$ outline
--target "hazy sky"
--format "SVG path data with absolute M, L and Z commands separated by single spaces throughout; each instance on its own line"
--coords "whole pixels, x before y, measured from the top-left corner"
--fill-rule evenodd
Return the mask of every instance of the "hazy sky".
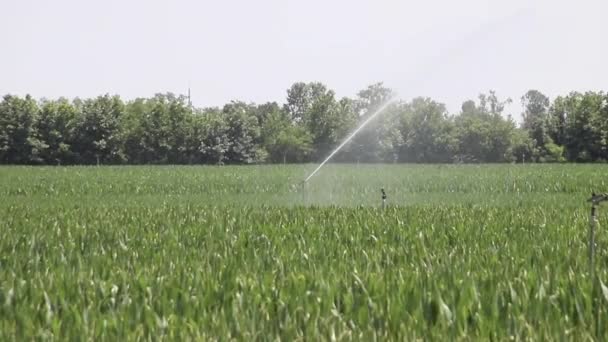
M 31 94 L 36 97 L 88 97 L 107 93 L 118 94 L 127 99 L 163 92 L 185 93 L 190 83 L 195 106 L 217 106 L 232 100 L 260 102 L 284 100 L 287 88 L 295 81 L 321 81 L 336 91 L 339 96 L 352 96 L 371 83 L 382 81 L 406 99 L 416 96 L 429 96 L 448 105 L 450 111 L 457 111 L 462 101 L 494 88 L 500 97 L 510 97 L 518 103 L 509 110 L 519 118 L 519 98 L 527 89 L 536 88 L 553 97 L 574 90 L 608 90 L 608 0 L 511 0 L 507 1 L 451 0 L 400 1 L 396 0 L 215 0 L 176 0 L 172 1 L 126 0 L 0 0 L 0 94 Z

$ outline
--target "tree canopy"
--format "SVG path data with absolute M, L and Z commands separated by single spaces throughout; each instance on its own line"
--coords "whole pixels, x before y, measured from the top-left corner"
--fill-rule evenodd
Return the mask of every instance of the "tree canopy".
M 258 104 L 234 101 L 219 108 L 195 108 L 188 103 L 187 98 L 169 93 L 126 101 L 117 96 L 105 95 L 89 99 L 34 100 L 30 95 L 24 97 L 5 95 L 0 102 L 0 164 L 220 164 L 285 163 L 318 162 L 324 158 L 385 101 L 393 96 L 393 91 L 379 82 L 360 91 L 355 98 L 338 98 L 333 90 L 318 82 L 309 83 L 297 82 L 288 89 L 284 105 L 273 102 Z M 572 92 L 551 100 L 540 91 L 531 89 L 521 97 L 522 122 L 519 126 L 505 110 L 511 99 L 500 99 L 494 91 L 482 94 L 475 100 L 464 100 L 460 112 L 451 114 L 442 103 L 422 97 L 396 102 L 367 126 L 334 158 L 338 162 L 476 163 L 483 162 L 595 162 L 608 160 L 608 94 L 602 92 Z

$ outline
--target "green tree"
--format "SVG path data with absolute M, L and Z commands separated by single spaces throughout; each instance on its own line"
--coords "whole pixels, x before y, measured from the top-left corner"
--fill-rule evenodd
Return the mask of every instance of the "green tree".
M 200 144 L 199 151 L 201 152 L 202 156 L 201 160 L 205 163 L 223 165 L 227 158 L 227 154 L 231 143 L 228 133 L 228 125 L 222 112 L 216 109 L 206 109 L 201 117 L 199 135 Z
M 287 102 L 284 107 L 286 112 L 299 131 L 300 141 L 305 143 L 309 136 L 312 140 L 313 151 L 311 156 L 313 160 L 320 160 L 329 154 L 341 141 L 346 135 L 356 120 L 351 101 L 347 99 L 337 101 L 334 92 L 321 83 L 295 83 L 288 91 Z M 302 151 L 307 150 L 305 146 Z M 293 143 L 295 140 L 290 139 Z
M 533 158 L 538 161 L 559 161 L 562 157 L 557 153 L 561 153 L 559 146 L 555 145 L 551 137 L 551 131 L 550 102 L 548 97 L 536 90 L 529 90 L 521 99 L 524 110 L 523 115 L 523 127 L 528 133 L 534 145 Z
M 490 91 L 488 95 L 484 94 L 479 94 L 479 106 L 470 100 L 463 103 L 461 114 L 454 118 L 455 128 L 455 135 L 458 147 L 455 160 L 462 162 L 503 162 L 513 159 L 508 153 L 512 152 L 511 145 L 512 138 L 515 131 L 515 124 L 510 116 L 506 118 L 503 117 L 503 112 L 506 105 L 512 101 L 508 99 L 500 102 L 494 91 Z
M 280 155 L 283 163 L 289 162 L 300 162 L 306 159 L 308 154 L 313 151 L 312 144 L 312 140 L 308 132 L 300 127 L 294 126 L 287 126 L 284 130 L 283 129 L 269 147 L 272 149 L 273 159 L 277 160 L 275 156 Z
M 530 137 L 527 131 L 520 128 L 516 128 L 513 132 L 511 139 L 510 146 L 507 152 L 507 156 L 506 161 L 521 163 L 531 162 L 534 161 L 534 156 L 536 153 L 535 148 L 535 144 Z
M 357 134 L 349 145 L 346 150 L 353 160 L 364 162 L 394 162 L 397 158 L 399 146 L 393 146 L 399 135 L 399 129 L 395 122 L 397 106 L 392 106 L 379 115 Z M 355 127 L 377 112 L 378 109 L 394 96 L 394 92 L 389 88 L 385 87 L 382 83 L 377 83 L 369 86 L 359 92 L 356 99 L 354 100 L 353 107 L 359 123 Z
M 334 91 L 330 91 L 318 97 L 312 106 L 308 115 L 307 127 L 312 137 L 312 141 L 314 149 L 314 159 L 319 160 L 324 158 L 332 152 L 341 142 L 346 136 L 354 124 L 355 120 L 355 114 L 353 110 L 352 105 L 348 99 L 343 99 L 336 102 Z
M 138 99 L 126 105 L 126 114 L 123 120 L 125 151 L 130 160 L 144 163 L 181 164 L 189 162 L 192 149 L 187 142 L 192 133 L 192 114 L 185 97 L 168 93 L 166 94 L 158 94 L 150 99 Z
M 603 93 L 603 99 L 600 105 L 599 115 L 597 120 L 598 124 L 598 129 L 600 133 L 599 140 L 600 147 L 599 148 L 599 158 L 604 161 L 608 161 L 608 93 Z
M 453 157 L 455 144 L 453 135 L 454 127 L 452 120 L 449 116 L 444 105 L 436 102 L 428 98 L 414 98 L 411 103 L 406 105 L 400 117 L 400 130 L 403 144 L 399 149 L 399 161 L 408 162 L 428 162 L 433 163 L 448 162 L 452 161 Z
M 234 102 L 225 105 L 222 111 L 227 129 L 225 133 L 229 143 L 226 153 L 227 160 L 232 163 L 243 164 L 248 164 L 262 162 L 266 156 L 266 152 L 256 142 L 260 140 L 260 129 L 253 105 L 248 105 L 242 102 Z
M 587 92 L 584 94 L 576 93 L 572 93 L 565 99 L 565 130 L 564 145 L 568 160 L 582 162 L 596 161 L 604 159 L 606 148 L 605 133 L 601 131 L 606 127 L 604 112 L 605 108 L 605 95 L 601 92 Z
M 75 162 L 72 150 L 72 145 L 74 140 L 75 126 L 77 122 L 77 112 L 74 106 L 66 99 L 60 99 L 56 101 L 44 101 L 39 114 L 36 119 L 35 125 L 36 138 L 41 144 L 39 155 L 43 162 L 47 164 L 70 164 Z
M 565 145 L 566 139 L 566 122 L 567 112 L 573 109 L 573 107 L 569 97 L 558 96 L 551 105 L 549 109 L 549 128 L 548 133 L 551 138 L 553 142 L 561 146 Z
M 119 163 L 125 159 L 123 154 L 120 127 L 121 118 L 124 112 L 124 104 L 118 96 L 112 96 L 106 95 L 92 99 L 88 99 L 82 102 L 76 101 L 76 107 L 81 113 L 78 117 L 75 129 L 75 139 L 73 149 L 76 154 L 77 152 L 79 162 L 84 164 Z
M 149 119 L 149 112 L 150 108 L 148 100 L 144 98 L 138 98 L 126 104 L 125 109 L 125 113 L 122 120 L 122 139 L 124 152 L 129 163 L 134 164 L 143 164 L 150 163 L 157 158 L 152 156 L 152 150 L 145 142 L 147 133 L 145 128 L 144 121 Z
M 289 162 L 301 162 L 307 159 L 312 151 L 312 139 L 309 133 L 303 126 L 294 124 L 286 111 L 282 110 L 277 106 L 271 106 L 265 113 L 261 128 L 262 145 L 268 153 L 269 161 L 286 163 Z
M 28 95 L 24 99 L 16 96 L 6 95 L 0 103 L 0 162 L 4 163 L 21 164 L 39 160 L 38 154 L 38 150 L 44 148 L 43 144 L 35 138 L 34 125 L 38 111 L 37 102 Z
M 284 108 L 294 122 L 299 123 L 310 120 L 308 116 L 313 105 L 322 97 L 326 96 L 329 91 L 324 84 L 317 82 L 305 83 L 301 82 L 297 82 L 290 87 L 287 91 L 287 100 Z

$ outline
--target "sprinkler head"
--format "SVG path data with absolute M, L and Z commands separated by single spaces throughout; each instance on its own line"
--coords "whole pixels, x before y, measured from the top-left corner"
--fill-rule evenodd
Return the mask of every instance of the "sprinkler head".
M 600 203 L 606 201 L 608 201 L 608 193 L 602 194 L 598 194 L 592 193 L 591 199 L 590 197 L 588 200 L 589 203 L 590 201 L 593 205 L 597 205 Z
M 303 182 L 292 183 L 290 186 L 290 189 L 293 191 L 299 191 L 304 189 L 305 187 L 305 182 L 301 181 Z
M 301 181 L 296 184 L 293 185 L 295 189 L 297 189 L 298 192 L 303 192 L 303 194 L 306 190 L 306 183 L 305 181 Z
M 387 198 L 384 188 L 381 188 L 382 198 L 382 209 L 385 209 L 386 207 L 386 200 Z

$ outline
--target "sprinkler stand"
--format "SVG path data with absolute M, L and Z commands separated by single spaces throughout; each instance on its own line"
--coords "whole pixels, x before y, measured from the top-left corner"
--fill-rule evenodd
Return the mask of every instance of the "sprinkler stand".
M 386 208 L 386 204 L 387 196 L 384 189 L 382 187 L 381 191 L 382 195 L 382 209 L 385 209 Z
M 597 206 L 603 202 L 608 201 L 608 193 L 604 194 L 598 194 L 592 193 L 591 198 L 587 201 L 591 203 L 590 223 L 589 228 L 589 261 L 591 273 L 592 277 L 594 273 L 595 246 L 595 232 L 597 224 Z

